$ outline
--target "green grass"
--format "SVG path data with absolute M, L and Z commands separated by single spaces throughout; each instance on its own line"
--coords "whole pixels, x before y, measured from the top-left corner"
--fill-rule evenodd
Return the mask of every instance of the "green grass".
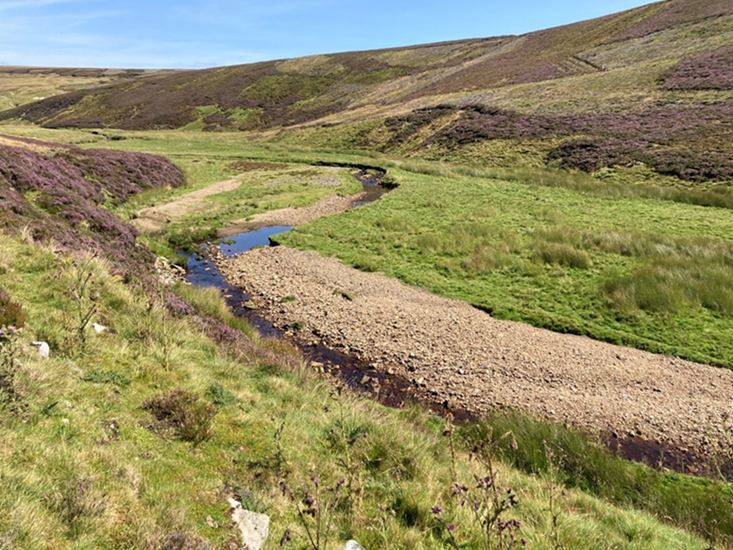
M 213 315 L 228 323 L 237 324 L 214 291 L 200 292 L 189 287 L 179 289 L 194 305 L 199 314 L 176 320 L 138 287 L 124 286 L 99 260 L 89 264 L 98 296 L 98 313 L 113 331 L 89 338 L 88 348 L 69 347 L 66 320 L 75 303 L 62 291 L 69 286 L 71 263 L 53 252 L 0 235 L 0 246 L 10 267 L 0 275 L 0 285 L 24 306 L 29 322 L 19 341 L 23 366 L 15 376 L 24 383 L 21 401 L 0 415 L 0 541 L 18 548 L 158 547 L 182 539 L 191 547 L 205 540 L 218 547 L 237 537 L 228 520 L 226 498 L 236 492 L 250 506 L 271 515 L 270 539 L 276 544 L 287 529 L 294 540 L 286 548 L 308 547 L 294 504 L 279 491 L 278 480 L 285 477 L 294 494 L 308 483 L 308 470 L 315 469 L 325 487 L 347 478 L 345 497 L 334 518 L 334 541 L 354 537 L 367 547 L 443 549 L 445 543 L 429 510 L 439 503 L 457 524 L 456 536 L 473 548 L 480 534 L 464 508 L 450 498 L 453 470 L 464 483 L 482 472 L 458 438 L 453 466 L 441 421 L 416 408 L 396 412 L 338 391 L 303 368 L 287 367 L 294 352 L 281 342 L 260 339 L 251 332 L 255 353 L 235 356 L 218 346 L 201 331 L 202 315 Z M 569 488 L 559 504 L 560 523 L 554 528 L 547 509 L 554 479 L 526 474 L 504 462 L 497 463 L 498 482 L 516 491 L 520 504 L 508 515 L 524 522 L 520 534 L 531 548 L 552 548 L 550 541 L 556 535 L 566 548 L 705 548 L 702 540 L 676 527 L 664 525 L 647 513 L 618 508 L 579 489 Z M 179 418 L 198 420 L 197 431 L 166 427 L 167 410 Z M 42 337 L 52 344 L 51 360 L 41 360 L 28 343 Z M 683 486 L 686 478 L 667 477 L 666 483 Z M 210 528 L 205 520 L 209 515 L 222 527 Z M 216 411 L 207 425 L 208 411 Z
M 315 249 L 340 258 L 365 271 L 382 271 L 440 294 L 463 299 L 501 318 L 518 320 L 549 329 L 587 335 L 594 338 L 723 366 L 733 366 L 730 265 L 732 225 L 729 214 L 729 194 L 605 181 L 582 174 L 571 174 L 549 169 L 503 169 L 301 149 L 275 144 L 247 142 L 247 137 L 239 134 L 193 134 L 185 132 L 120 133 L 128 139 L 92 144 L 163 154 L 184 165 L 224 170 L 238 160 L 312 165 L 317 162 L 350 162 L 384 167 L 402 186 L 377 203 L 355 211 L 317 221 L 282 237 L 283 244 Z M 184 244 L 197 237 L 208 238 L 222 225 L 222 217 L 295 204 L 304 197 L 316 200 L 307 187 L 304 195 L 283 194 L 271 201 L 229 194 L 214 215 L 192 217 L 175 227 Z M 11 132 L 31 137 L 86 142 L 91 135 L 85 131 L 55 133 L 27 126 L 14 126 Z M 210 171 L 191 177 L 190 190 L 209 183 Z M 184 191 L 170 190 L 152 198 L 150 203 L 160 203 Z M 173 254 L 169 244 L 147 239 L 161 253 Z M 276 178 L 277 172 L 266 171 L 258 178 Z M 241 192 L 261 193 L 263 184 Z M 127 210 L 147 202 L 144 196 Z M 235 213 L 225 210 L 239 200 Z
M 662 200 L 606 195 L 608 188 L 572 190 L 573 176 L 567 176 L 569 189 L 499 179 L 467 175 L 447 167 L 443 173 L 437 168 L 427 173 L 392 171 L 403 184 L 381 201 L 366 208 L 316 221 L 281 237 L 282 244 L 321 251 L 367 271 L 380 271 L 440 294 L 465 300 L 501 318 L 517 320 L 558 331 L 589 335 L 594 338 L 721 365 L 733 366 L 733 338 L 730 303 L 733 222 L 727 209 L 705 208 Z

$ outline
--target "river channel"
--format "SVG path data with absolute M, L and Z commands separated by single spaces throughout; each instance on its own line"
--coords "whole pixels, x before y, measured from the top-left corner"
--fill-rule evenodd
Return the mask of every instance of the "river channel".
M 324 344 L 314 344 L 298 339 L 297 335 L 278 328 L 250 305 L 252 297 L 240 288 L 228 284 L 206 252 L 214 244 L 204 244 L 200 253 L 190 255 L 186 280 L 192 285 L 219 288 L 233 314 L 247 319 L 262 335 L 287 339 L 298 347 L 314 368 L 339 379 L 354 390 L 390 407 L 400 407 L 410 402 L 420 402 L 429 407 L 434 413 L 442 415 L 450 413 L 456 421 L 476 420 L 470 413 L 462 410 L 448 409 L 441 403 L 431 402 L 422 394 L 418 395 L 418 390 L 412 382 L 398 375 L 390 374 L 376 370 L 367 363 Z M 669 449 L 656 443 L 634 438 L 609 438 L 604 442 L 613 450 L 625 458 L 645 463 L 649 465 L 697 475 L 704 474 L 706 467 L 705 461 L 693 453 Z M 256 247 L 273 245 L 273 237 L 291 230 L 290 226 L 276 225 L 261 227 L 229 237 L 218 246 L 220 252 L 227 256 L 243 253 Z M 382 185 L 380 176 L 369 175 L 365 170 L 359 170 L 355 175 L 363 185 L 363 191 L 353 207 L 363 207 L 378 200 L 391 189 Z

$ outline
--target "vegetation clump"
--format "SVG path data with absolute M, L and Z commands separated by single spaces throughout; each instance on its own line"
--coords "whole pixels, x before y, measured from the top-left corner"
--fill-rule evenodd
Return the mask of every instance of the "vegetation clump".
M 211 437 L 213 418 L 217 411 L 215 406 L 202 400 L 196 393 L 180 389 L 175 389 L 168 392 L 146 399 L 143 405 L 143 409 L 151 413 L 161 427 L 172 430 L 178 438 L 192 443 L 197 446 Z
M 664 78 L 663 87 L 668 90 L 733 90 L 733 47 L 725 47 L 718 50 L 694 55 L 685 58 L 676 65 Z
M 183 173 L 167 159 L 146 154 L 99 150 L 88 151 L 61 145 L 45 144 L 60 149 L 58 154 L 44 153 L 24 147 L 0 145 L 0 227 L 15 228 L 27 226 L 33 238 L 43 241 L 52 241 L 69 250 L 97 250 L 123 265 L 145 253 L 136 245 L 137 230 L 122 221 L 103 206 L 126 201 L 132 195 L 153 187 L 182 185 L 184 181 Z
M 26 317 L 23 311 L 22 305 L 11 298 L 11 297 L 5 289 L 0 288 L 0 328 L 6 328 L 13 327 L 15 330 L 24 327 L 26 321 Z

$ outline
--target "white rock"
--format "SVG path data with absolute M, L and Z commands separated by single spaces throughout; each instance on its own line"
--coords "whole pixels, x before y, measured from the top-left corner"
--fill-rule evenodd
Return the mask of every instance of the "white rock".
M 261 550 L 267 540 L 269 533 L 269 527 L 270 519 L 267 515 L 254 513 L 243 509 L 240 502 L 233 499 L 228 499 L 231 508 L 232 520 L 235 526 L 240 530 L 242 537 L 242 548 L 245 550 Z
M 32 342 L 31 346 L 32 345 L 38 348 L 38 353 L 41 357 L 48 358 L 49 358 L 50 354 L 50 349 L 49 345 L 45 342 Z
M 342 550 L 365 550 L 359 543 L 353 540 L 350 540 L 343 546 Z
M 107 327 L 97 323 L 94 323 L 91 325 L 94 331 L 98 334 L 100 334 L 106 331 L 107 331 Z

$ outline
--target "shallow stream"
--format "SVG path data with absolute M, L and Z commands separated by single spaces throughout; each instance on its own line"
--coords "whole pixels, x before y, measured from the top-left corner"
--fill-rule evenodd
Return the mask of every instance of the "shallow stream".
M 424 394 L 419 395 L 416 387 L 407 379 L 375 370 L 367 363 L 322 344 L 314 345 L 301 341 L 294 335 L 278 328 L 248 305 L 252 297 L 241 289 L 228 284 L 215 265 L 205 254 L 190 254 L 186 279 L 196 286 L 212 287 L 220 289 L 228 305 L 234 314 L 247 319 L 262 335 L 288 339 L 297 346 L 316 368 L 340 379 L 351 388 L 372 398 L 387 406 L 400 407 L 410 402 L 418 401 L 429 406 L 436 414 L 445 415 L 449 412 L 456 421 L 476 420 L 472 414 L 463 410 L 449 410 L 442 404 L 433 402 Z M 645 463 L 656 468 L 664 468 L 695 475 L 706 475 L 709 467 L 702 458 L 689 451 L 665 447 L 656 443 L 632 437 L 618 437 L 614 435 L 605 439 L 605 443 L 611 449 L 627 459 Z M 271 237 L 292 230 L 291 226 L 266 226 L 229 237 L 219 247 L 223 254 L 229 256 L 248 251 L 255 247 L 272 245 Z M 365 196 L 353 204 L 358 207 L 377 201 L 391 189 L 381 185 L 380 176 L 372 176 L 361 170 L 355 175 L 363 185 Z

